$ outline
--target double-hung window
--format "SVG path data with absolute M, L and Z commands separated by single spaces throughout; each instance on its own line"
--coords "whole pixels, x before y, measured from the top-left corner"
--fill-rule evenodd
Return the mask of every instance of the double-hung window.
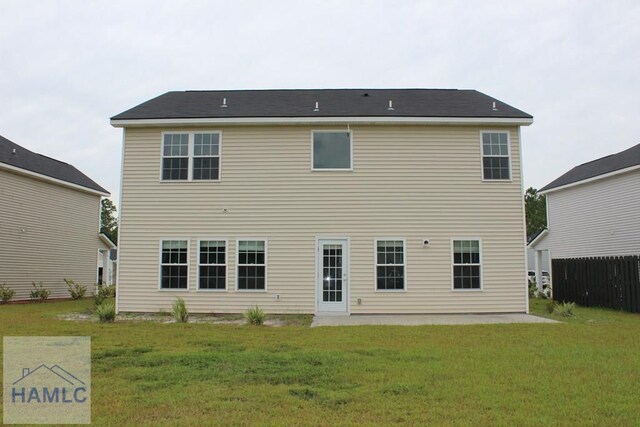
M 478 290 L 482 288 L 481 267 L 481 249 L 479 240 L 453 240 L 453 286 L 454 290 Z
M 509 143 L 508 132 L 481 132 L 482 142 L 482 158 L 483 180 L 510 180 L 510 164 Z
M 160 285 L 161 289 L 173 289 L 184 290 L 188 289 L 188 241 L 184 240 L 163 240 L 161 243 L 161 274 Z
M 163 133 L 162 181 L 218 181 L 220 174 L 220 145 L 221 134 L 217 132 L 192 132 L 188 133 Z
M 163 139 L 162 180 L 187 180 L 189 169 L 189 134 L 164 134 Z
M 404 290 L 406 281 L 405 246 L 404 240 L 376 240 L 376 288 L 379 291 L 394 290 Z
M 237 246 L 238 255 L 237 268 L 237 290 L 258 291 L 266 290 L 266 240 L 239 240 Z
M 226 260 L 226 240 L 208 240 L 199 242 L 199 276 L 198 280 L 199 284 L 199 289 L 204 290 L 226 290 L 226 284 L 227 269 Z
M 312 131 L 312 170 L 352 170 L 352 143 L 351 132 L 347 131 Z

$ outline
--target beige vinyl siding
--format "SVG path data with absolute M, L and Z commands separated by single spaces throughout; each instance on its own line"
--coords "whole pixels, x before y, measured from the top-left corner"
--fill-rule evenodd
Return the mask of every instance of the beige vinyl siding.
M 69 298 L 63 278 L 69 278 L 86 285 L 92 285 L 96 282 L 99 238 L 98 234 L 100 203 L 100 196 L 91 194 L 4 170 L 0 170 L 0 281 L 16 291 L 15 300 L 28 299 L 33 282 L 41 283 L 52 292 L 49 298 Z M 88 286 L 89 292 L 93 292 L 93 286 Z
M 316 237 L 350 237 L 350 313 L 525 312 L 525 263 L 518 135 L 518 128 L 494 128 L 510 131 L 513 180 L 505 182 L 482 182 L 480 131 L 488 128 L 456 126 L 353 126 L 353 171 L 329 172 L 311 171 L 311 129 L 345 129 L 345 127 L 273 126 L 213 127 L 222 134 L 221 183 L 160 182 L 161 133 L 177 129 L 127 128 L 125 140 L 119 258 L 119 310 L 124 311 L 153 311 L 169 309 L 176 296 L 182 296 L 193 312 L 239 312 L 256 303 L 270 312 L 315 312 Z M 268 238 L 268 292 L 235 292 L 236 239 L 245 237 Z M 388 237 L 407 239 L 407 292 L 375 292 L 374 239 Z M 478 292 L 452 292 L 451 238 L 476 237 L 482 239 L 484 291 Z M 197 239 L 228 238 L 228 291 L 216 293 L 197 291 Z M 189 239 L 189 292 L 159 290 L 159 243 L 161 239 Z M 428 249 L 421 245 L 424 237 L 432 241 Z
M 603 256 L 640 255 L 640 171 L 636 170 L 583 184 L 551 192 L 547 196 L 549 223 L 549 233 L 535 247 L 539 250 L 550 250 L 552 259 L 563 258 Z

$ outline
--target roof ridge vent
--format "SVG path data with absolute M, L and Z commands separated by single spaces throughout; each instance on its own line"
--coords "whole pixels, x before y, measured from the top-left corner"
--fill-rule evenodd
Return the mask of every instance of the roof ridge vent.
M 498 111 L 498 109 L 496 105 L 496 103 L 497 102 L 493 101 L 492 106 L 492 110 L 494 111 Z
M 223 98 L 223 102 L 221 106 L 219 107 L 224 108 L 228 107 L 227 102 L 227 98 L 225 98 L 227 97 Z
M 393 104 L 392 100 L 389 100 L 388 108 L 387 109 L 388 111 L 392 111 L 396 109 L 393 106 Z
M 315 103 L 315 107 L 313 111 L 315 112 L 320 111 L 319 107 L 319 103 L 317 100 Z

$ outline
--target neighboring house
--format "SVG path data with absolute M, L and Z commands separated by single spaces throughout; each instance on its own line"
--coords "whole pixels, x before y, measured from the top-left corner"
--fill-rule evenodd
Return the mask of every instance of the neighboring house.
M 356 89 L 344 90 L 185 91 L 167 93 L 111 118 L 112 126 L 123 128 L 123 168 L 119 231 L 118 310 L 129 312 L 151 312 L 169 309 L 178 296 L 184 298 L 191 312 L 241 312 L 256 304 L 270 313 L 479 313 L 527 311 L 527 298 L 520 128 L 533 123 L 530 115 L 474 90 Z
M 640 255 L 640 144 L 624 151 L 577 166 L 544 187 L 538 192 L 545 195 L 547 203 L 548 227 L 529 243 L 529 247 L 537 252 L 536 259 L 540 260 L 546 250 L 550 259 Z
M 88 286 L 90 293 L 97 279 L 97 257 L 105 242 L 99 237 L 101 198 L 110 195 L 107 191 L 71 165 L 30 151 L 0 136 L 0 284 L 5 284 L 16 291 L 15 300 L 28 299 L 33 282 L 42 284 L 51 291 L 50 298 L 68 298 L 69 294 L 63 279 L 67 278 Z
M 97 266 L 98 270 L 96 283 L 101 284 L 111 285 L 116 283 L 117 265 L 117 246 L 106 234 L 100 233 L 101 246 L 100 246 Z

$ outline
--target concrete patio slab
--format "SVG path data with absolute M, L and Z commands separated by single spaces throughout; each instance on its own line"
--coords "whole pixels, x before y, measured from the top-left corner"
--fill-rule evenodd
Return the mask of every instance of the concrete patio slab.
M 388 315 L 354 315 L 348 316 L 324 315 L 315 315 L 311 327 L 330 326 L 386 325 L 402 325 L 406 326 L 429 325 L 460 325 L 483 324 L 502 324 L 525 323 L 561 323 L 554 320 L 528 314 L 520 313 L 509 313 L 505 314 L 440 314 L 418 315 L 410 314 Z

